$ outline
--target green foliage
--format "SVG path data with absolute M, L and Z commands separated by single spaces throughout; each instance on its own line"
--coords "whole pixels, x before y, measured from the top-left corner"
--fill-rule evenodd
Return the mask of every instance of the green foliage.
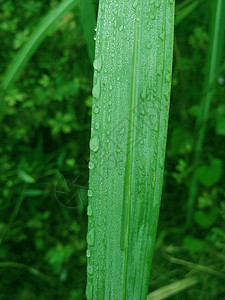
M 207 129 L 206 125 L 209 117 L 210 106 L 215 96 L 215 83 L 220 70 L 220 66 L 224 43 L 224 33 L 225 21 L 224 17 L 225 9 L 225 2 L 222 0 L 217 0 L 212 3 L 211 27 L 207 59 L 206 65 L 205 80 L 203 88 L 204 93 L 201 95 L 201 99 L 198 116 L 196 122 L 196 138 L 197 140 L 194 149 L 195 153 L 193 161 L 193 169 L 194 171 L 190 185 L 188 204 L 187 222 L 187 226 L 190 226 L 191 221 L 198 188 L 198 178 L 204 185 L 211 186 L 218 181 L 222 172 L 219 160 L 215 160 L 212 166 L 207 169 L 207 167 L 203 167 L 199 170 L 195 170 L 198 168 L 201 157 L 201 153 L 203 146 Z M 204 171 L 209 173 L 204 180 L 202 174 Z M 218 174 L 213 180 L 212 176 L 218 172 Z
M 222 118 L 218 118 L 216 125 L 216 134 L 220 135 L 225 136 L 225 117 L 220 117 Z
M 208 212 L 206 213 L 202 211 L 196 211 L 194 214 L 194 219 L 196 223 L 200 226 L 204 228 L 208 228 L 215 224 L 218 218 L 219 213 L 217 208 L 213 208 Z
M 8 68 L 10 62 L 24 54 L 24 44 L 34 42 L 30 36 L 37 37 L 37 32 L 41 30 L 40 20 L 46 15 L 45 21 L 54 26 L 50 31 L 44 32 L 42 38 L 36 41 L 35 47 L 39 46 L 38 50 L 33 51 L 33 56 L 25 55 L 26 67 L 21 70 L 19 79 L 6 94 L 1 106 L 0 153 L 1 174 L 0 179 L 0 238 L 1 242 L 0 261 L 9 263 L 0 266 L 1 283 L 0 288 L 0 299 L 16 299 L 20 300 L 29 299 L 83 299 L 86 275 L 85 238 L 85 219 L 81 218 L 81 203 L 84 211 L 86 197 L 72 199 L 72 208 L 68 210 L 66 203 L 69 199 L 67 193 L 65 201 L 61 199 L 56 190 L 60 189 L 60 181 L 66 173 L 74 180 L 82 170 L 83 178 L 88 175 L 85 168 L 87 158 L 90 117 L 90 107 L 85 104 L 89 97 L 91 86 L 90 65 L 87 56 L 85 40 L 81 36 L 82 29 L 80 23 L 79 6 L 71 5 L 59 12 L 60 3 L 55 1 L 36 1 L 30 0 L 25 2 L 8 0 L 1 4 L 0 24 L 1 45 L 1 82 L 6 82 L 5 72 L 11 75 L 12 67 Z M 40 274 L 49 274 L 48 280 Z M 48 11 L 58 12 L 57 16 L 52 13 Z M 76 63 L 83 59 L 83 64 Z M 32 273 L 33 268 L 37 271 Z M 47 18 L 52 15 L 52 19 Z
M 72 9 L 75 5 L 77 1 L 71 0 L 66 0 L 55 8 L 42 20 L 40 24 L 36 29 L 32 36 L 14 59 L 11 65 L 7 70 L 7 73 L 3 76 L 4 79 L 2 89 L 2 94 L 0 94 L 0 102 L 5 95 L 10 87 L 13 83 L 26 64 L 27 62 L 37 49 L 40 44 L 44 39 L 49 32 L 53 27 L 57 28 L 55 23 L 60 20 L 65 13 Z M 15 40 L 15 44 L 14 48 L 18 49 L 23 43 L 27 41 L 28 30 L 26 30 Z M 24 8 L 28 7 L 29 10 L 29 5 Z
M 199 167 L 196 171 L 196 175 L 198 179 L 204 186 L 209 187 L 210 187 L 217 183 L 221 179 L 222 173 L 222 160 L 214 158 L 214 159 L 211 160 L 210 165 L 203 165 Z
M 28 60 L 1 103 L 0 154 L 0 300 L 52 300 L 85 300 L 86 272 L 86 235 L 87 221 L 86 212 L 87 198 L 89 149 L 88 145 L 92 99 L 91 95 L 93 71 L 90 62 L 90 44 L 93 52 L 94 14 L 97 10 L 98 1 L 79 1 L 46 32 L 45 37 Z M 195 285 L 177 293 L 171 293 L 171 299 L 223 299 L 225 292 L 224 284 L 225 234 L 225 206 L 224 163 L 225 75 L 224 52 L 213 55 L 216 65 L 221 57 L 213 85 L 203 84 L 209 73 L 207 62 L 212 55 L 207 54 L 211 44 L 220 46 L 224 38 L 224 25 L 217 27 L 216 35 L 208 26 L 217 1 L 176 0 L 176 17 L 174 57 L 171 106 L 163 192 L 158 232 L 149 289 L 150 292 L 186 280 L 192 279 L 193 273 L 197 280 Z M 28 0 L 24 1 L 2 0 L 0 4 L 0 74 L 1 88 L 11 64 L 29 41 L 40 25 L 41 20 L 51 12 L 56 10 L 64 2 L 57 0 Z M 195 169 L 193 163 L 198 135 L 196 121 L 202 114 L 201 100 L 205 89 L 214 93 L 205 127 L 205 136 L 198 165 Z M 187 202 L 190 185 L 190 177 L 194 172 L 199 186 L 192 215 L 193 222 L 187 231 L 184 224 L 187 213 Z M 92 3 L 94 7 L 88 7 L 92 13 L 92 20 L 88 17 L 88 10 L 84 10 L 81 17 L 81 6 L 85 3 Z M 118 137 L 122 143 L 125 131 L 119 130 Z M 107 156 L 113 167 L 114 158 Z M 88 266 L 88 273 L 93 270 Z M 89 206 L 88 214 L 92 213 Z M 109 48 L 107 53 L 112 54 Z
M 184 247 L 186 247 L 186 249 L 192 252 L 198 252 L 203 249 L 203 248 L 205 244 L 206 243 L 202 240 L 197 238 L 195 238 L 189 235 L 186 235 L 183 241 Z

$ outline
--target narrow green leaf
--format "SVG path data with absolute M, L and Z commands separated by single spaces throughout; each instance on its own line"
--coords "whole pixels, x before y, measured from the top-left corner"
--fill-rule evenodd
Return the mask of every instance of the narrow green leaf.
M 53 277 L 46 275 L 42 273 L 33 267 L 30 266 L 25 264 L 12 261 L 0 261 L 0 268 L 10 268 L 19 269 L 23 269 L 27 271 L 31 274 L 35 276 L 39 276 L 40 278 L 45 280 L 51 283 L 55 283 L 55 280 L 54 282 Z
M 24 182 L 30 184 L 35 182 L 36 180 L 30 175 L 26 172 L 22 170 L 19 170 L 18 173 L 19 178 Z
M 37 189 L 28 189 L 30 190 L 26 190 L 24 194 L 24 196 L 32 197 L 36 197 L 44 195 L 45 191 Z
M 173 44 L 174 10 L 174 0 L 168 0 L 152 1 L 148 2 L 139 0 L 122 2 L 101 0 L 99 5 L 97 29 L 96 51 L 94 65 L 95 70 L 94 75 L 92 123 L 90 146 L 90 161 L 89 202 L 88 209 L 89 221 L 87 238 L 88 246 L 87 254 L 88 260 L 88 277 L 86 293 L 88 299 L 146 299 L 161 197 L 168 120 L 170 93 Z
M 198 283 L 199 283 L 199 280 L 197 278 L 193 277 L 189 277 L 179 280 L 176 281 L 168 285 L 162 287 L 152 292 L 148 295 L 147 300 L 155 300 L 172 299 L 171 297 L 176 295 L 179 293 L 183 292 L 183 291 L 192 287 Z
M 91 62 L 93 62 L 94 58 L 94 53 L 95 47 L 94 36 L 95 32 L 94 29 L 96 25 L 96 18 L 95 7 L 93 1 L 94 0 L 81 0 L 80 7 L 81 18 L 82 24 L 83 29 L 86 40 L 88 50 L 88 54 L 90 58 Z
M 21 185 L 21 191 L 19 196 L 16 200 L 15 198 L 15 205 L 13 209 L 12 213 L 9 218 L 8 223 L 5 227 L 0 234 L 0 243 L 1 245 L 3 241 L 13 223 L 16 218 L 18 214 L 24 199 L 24 193 L 26 188 L 26 184 L 22 184 L 24 185 Z
M 176 26 L 180 23 L 198 7 L 201 2 L 202 1 L 195 1 L 193 2 L 192 2 L 181 10 L 176 14 L 175 22 L 175 26 Z
M 55 24 L 55 22 L 59 21 L 64 15 L 74 7 L 78 0 L 65 0 L 61 3 L 45 16 L 38 26 L 37 28 L 29 40 L 22 48 L 15 57 L 3 78 L 4 80 L 1 88 L 0 99 L 1 102 L 2 100 L 8 90 L 12 85 L 19 75 L 27 63 L 41 43 L 46 37 L 49 31 Z
M 201 1 L 202 0 L 185 0 L 181 2 L 176 4 L 176 12 L 179 12 L 183 10 L 184 8 L 185 10 L 185 7 L 196 2 Z

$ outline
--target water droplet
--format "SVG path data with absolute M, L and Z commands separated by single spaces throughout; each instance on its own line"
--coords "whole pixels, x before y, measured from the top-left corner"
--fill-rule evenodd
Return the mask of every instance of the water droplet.
M 90 141 L 90 149 L 95 152 L 97 152 L 99 148 L 99 139 L 97 135 L 96 135 L 92 137 Z
M 87 267 L 87 271 L 89 275 L 93 275 L 93 266 L 89 265 Z
M 96 114 L 100 113 L 99 112 L 99 107 L 94 107 L 93 112 Z
M 88 190 L 88 196 L 91 197 L 92 197 L 92 190 Z
M 167 101 L 171 100 L 170 99 L 170 90 L 168 90 L 168 91 L 164 93 L 164 96 Z
M 162 170 L 164 167 L 164 159 L 162 157 L 162 160 L 159 160 L 159 165 Z
M 87 210 L 87 215 L 90 216 L 92 215 L 92 206 L 90 205 L 88 205 Z
M 105 9 L 105 5 L 104 2 L 101 6 L 101 9 L 104 13 Z
M 166 82 L 168 82 L 168 84 L 171 80 L 171 74 L 168 74 L 166 77 Z
M 163 42 L 164 39 L 164 35 L 165 37 L 164 33 L 161 33 L 159 36 L 159 37 Z
M 94 164 L 91 160 L 89 163 L 89 169 L 93 170 L 92 169 L 94 168 Z
M 112 85 L 110 85 L 109 88 L 111 91 L 113 89 Z
M 100 84 L 99 79 L 93 88 L 92 91 L 92 93 L 93 97 L 97 100 L 99 100 L 100 96 Z
M 99 72 L 101 70 L 102 66 L 102 59 L 100 55 L 99 57 L 97 57 L 94 61 L 93 65 L 94 69 L 98 71 Z
M 88 282 L 86 288 L 86 296 L 87 300 L 92 300 L 93 290 L 93 284 L 90 282 Z
M 118 153 L 120 153 L 121 152 L 121 148 L 117 148 L 116 151 Z
M 92 246 L 94 245 L 94 229 L 92 229 L 88 231 L 87 236 L 87 243 Z
M 89 258 L 91 255 L 91 253 L 89 249 L 86 251 L 86 256 Z
M 123 26 L 122 24 L 119 28 L 119 31 L 122 31 L 123 30 Z
M 96 122 L 95 125 L 95 129 L 98 130 L 99 128 L 99 122 Z
M 133 4 L 133 8 L 136 8 L 139 0 L 135 0 Z
M 96 33 L 97 29 L 97 26 L 95 26 L 94 30 Z

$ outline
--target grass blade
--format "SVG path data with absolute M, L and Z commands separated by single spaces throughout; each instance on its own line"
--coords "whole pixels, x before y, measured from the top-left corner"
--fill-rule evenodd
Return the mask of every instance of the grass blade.
M 196 138 L 196 143 L 194 151 L 195 154 L 193 162 L 193 174 L 191 180 L 189 192 L 187 221 L 186 224 L 188 228 L 191 225 L 192 217 L 195 201 L 197 195 L 198 189 L 198 182 L 196 174 L 196 169 L 199 165 L 201 159 L 200 154 L 202 150 L 205 137 L 207 122 L 209 116 L 210 106 L 214 96 L 215 87 L 215 82 L 219 73 L 221 70 L 220 65 L 222 52 L 224 44 L 224 32 L 225 20 L 224 16 L 225 12 L 225 4 L 224 0 L 216 0 L 211 3 L 212 7 L 212 14 L 211 29 L 209 46 L 207 62 L 207 67 L 204 86 L 204 93 L 200 105 L 199 115 L 197 119 L 196 126 L 197 137 Z
M 93 0 L 81 0 L 80 6 L 80 10 L 82 25 L 84 33 L 86 40 L 89 58 L 90 58 L 91 62 L 93 62 L 94 58 L 95 43 L 93 37 L 94 39 L 94 29 L 96 25 L 96 18 L 95 7 L 93 3 Z
M 193 2 L 192 2 L 185 7 L 184 7 L 179 11 L 178 9 L 175 19 L 175 26 L 176 26 L 181 22 L 189 15 L 198 7 L 200 3 L 203 3 L 200 1 L 195 1 Z
M 4 80 L 1 89 L 0 98 L 0 102 L 19 75 L 29 60 L 35 52 L 43 40 L 44 40 L 52 26 L 69 11 L 74 7 L 78 0 L 65 0 L 46 15 L 40 23 L 35 31 L 27 43 L 26 43 L 15 57 L 12 63 L 7 70 L 4 76 Z
M 14 208 L 10 217 L 8 221 L 8 224 L 5 226 L 0 235 L 0 246 L 3 242 L 5 237 L 10 229 L 18 214 L 22 204 L 25 197 L 25 190 L 26 186 L 25 183 L 22 187 L 22 190 L 20 195 L 16 201 Z
M 183 292 L 183 291 L 192 287 L 199 283 L 199 281 L 197 278 L 193 277 L 189 277 L 184 279 L 175 281 L 175 282 L 168 285 L 160 288 L 152 292 L 148 295 L 147 300 L 161 300 L 171 298 L 171 297 L 176 295 L 179 293 Z
M 42 273 L 38 270 L 35 268 L 25 264 L 19 262 L 9 261 L 0 261 L 0 268 L 6 268 L 21 269 L 25 270 L 31 274 L 32 275 L 37 276 L 46 281 L 52 283 L 54 283 L 55 280 L 50 276 L 46 275 Z M 57 282 L 56 282 L 57 284 L 59 283 Z
M 178 12 L 184 9 L 186 9 L 184 8 L 190 4 L 195 3 L 193 2 L 197 2 L 200 0 L 185 0 L 177 4 L 176 5 L 176 12 Z
M 168 0 L 152 1 L 148 2 L 139 0 L 123 2 L 101 0 L 99 5 L 97 29 L 96 51 L 94 65 L 95 71 L 94 75 L 92 124 L 90 146 L 91 151 L 90 158 L 89 204 L 87 212 L 89 216 L 89 221 L 87 238 L 88 246 L 87 254 L 88 260 L 88 277 L 86 293 L 88 299 L 146 299 L 161 197 L 170 95 L 173 41 L 174 13 L 174 1 Z

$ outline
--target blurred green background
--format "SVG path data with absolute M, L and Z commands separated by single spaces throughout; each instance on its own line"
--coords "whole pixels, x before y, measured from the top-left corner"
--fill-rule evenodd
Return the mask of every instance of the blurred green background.
M 90 123 L 92 100 L 91 95 L 93 71 L 91 62 L 94 37 L 93 19 L 84 17 L 78 1 L 69 11 L 53 24 L 43 41 L 20 73 L 18 80 L 1 96 L 0 160 L 0 299 L 4 300 L 49 299 L 72 300 L 83 299 L 86 281 L 86 238 L 87 218 L 86 214 L 88 174 Z M 209 115 L 205 120 L 206 131 L 203 147 L 198 158 L 198 164 L 194 165 L 195 155 L 195 146 L 199 130 L 195 125 L 204 108 L 204 83 L 207 79 L 208 65 L 210 61 L 209 46 L 215 37 L 210 30 L 211 14 L 210 1 L 176 1 L 177 9 L 176 19 L 180 18 L 175 29 L 174 61 L 170 118 L 163 194 L 159 225 L 149 291 L 152 291 L 187 277 L 195 278 L 195 284 L 185 289 L 181 294 L 174 295 L 169 299 L 225 299 L 225 188 L 224 183 L 225 137 L 225 69 L 220 67 L 212 86 L 208 87 L 213 93 Z M 41 19 L 61 2 L 56 0 L 28 0 L 22 1 L 0 0 L 0 78 L 3 83 L 9 67 L 18 53 L 28 41 L 39 25 Z M 193 209 L 188 201 L 193 174 L 195 174 L 198 186 L 198 190 Z M 97 1 L 83 1 L 86 5 L 91 4 L 91 12 L 97 12 Z M 222 57 L 216 57 L 218 65 L 222 67 L 225 56 L 222 50 Z M 191 215 L 191 222 L 186 226 L 187 214 Z

